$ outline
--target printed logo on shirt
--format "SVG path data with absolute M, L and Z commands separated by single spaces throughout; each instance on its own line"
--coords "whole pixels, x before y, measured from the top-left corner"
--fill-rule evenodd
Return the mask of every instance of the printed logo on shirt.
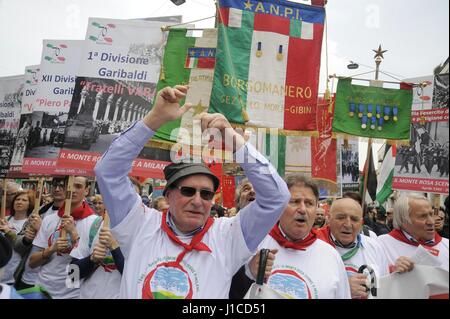
M 345 264 L 345 268 L 347 275 L 347 277 L 351 277 L 357 273 L 358 273 L 358 268 L 360 268 L 353 264 Z
M 422 246 L 426 249 L 433 255 L 437 257 L 438 257 L 440 252 L 439 250 L 432 247 Z
M 105 272 L 109 273 L 117 269 L 117 267 L 112 256 L 110 251 L 109 250 L 107 254 L 101 263 L 100 265 L 102 266 Z
M 269 278 L 267 283 L 270 287 L 278 292 L 286 298 L 291 299 L 316 299 L 317 297 L 316 293 L 313 295 L 311 287 L 313 286 L 312 282 L 308 282 L 299 273 L 293 270 L 281 269 L 272 272 L 271 276 Z
M 155 269 L 150 272 L 145 278 L 142 290 L 142 299 L 192 299 L 193 293 L 193 289 L 192 282 L 187 271 L 179 264 L 175 262 L 168 262 L 157 265 Z
M 48 247 L 51 247 L 58 239 L 60 237 L 61 225 L 59 225 L 56 230 L 52 233 L 48 239 Z M 70 234 L 66 234 L 66 238 L 68 239 L 69 248 L 66 250 L 62 252 L 63 253 L 57 252 L 58 257 L 59 256 L 62 256 L 62 253 L 64 254 L 68 254 L 71 252 L 72 248 L 72 242 Z

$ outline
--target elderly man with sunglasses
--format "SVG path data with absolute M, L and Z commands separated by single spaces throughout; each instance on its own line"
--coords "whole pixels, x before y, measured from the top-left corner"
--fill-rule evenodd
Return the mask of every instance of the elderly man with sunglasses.
M 158 93 L 154 107 L 143 120 L 137 122 L 112 143 L 95 168 L 98 183 L 110 215 L 112 231 L 121 246 L 126 260 L 121 287 L 121 298 L 153 299 L 158 298 L 227 298 L 232 276 L 255 252 L 258 246 L 282 214 L 289 200 L 289 194 L 286 185 L 269 162 L 238 134 L 222 114 L 201 114 L 200 119 L 203 130 L 210 128 L 220 130 L 225 139 L 233 141 L 236 159 L 244 159 L 242 166 L 249 180 L 255 185 L 256 199 L 233 218 L 222 218 L 214 220 L 210 215 L 214 193 L 219 186 L 219 181 L 205 165 L 188 163 L 172 164 L 163 169 L 167 182 L 164 193 L 169 205 L 169 212 L 162 214 L 145 206 L 133 190 L 127 175 L 134 159 L 159 127 L 167 122 L 179 119 L 191 106 L 187 105 L 180 107 L 179 103 L 186 95 L 188 88 L 184 86 L 175 86 L 174 88 L 166 87 Z

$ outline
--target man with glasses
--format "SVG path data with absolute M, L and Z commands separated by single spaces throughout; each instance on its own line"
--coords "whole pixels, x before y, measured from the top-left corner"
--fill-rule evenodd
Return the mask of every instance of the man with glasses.
M 85 200 L 89 192 L 89 182 L 87 178 L 83 176 L 75 176 L 74 178 L 71 202 L 70 216 L 64 216 L 64 205 L 60 206 L 57 213 L 49 215 L 43 220 L 39 231 L 33 241 L 33 248 L 30 255 L 29 264 L 30 268 L 35 268 L 40 267 L 37 278 L 36 284 L 45 288 L 54 299 L 79 299 L 79 274 L 75 270 L 72 277 L 68 277 L 68 267 L 72 259 L 70 255 L 71 251 L 78 245 L 80 238 L 84 239 L 89 236 L 89 231 L 94 221 L 98 218 Z M 62 195 L 64 189 L 61 182 L 53 185 L 54 197 L 57 193 Z M 61 234 L 64 229 L 66 234 L 65 239 Z
M 199 118 L 203 129 L 213 128 L 221 131 L 223 139 L 234 141 L 233 149 L 237 159 L 244 158 L 245 162 L 241 164 L 247 176 L 255 187 L 256 199 L 234 218 L 222 218 L 214 220 L 210 215 L 214 194 L 219 186 L 219 179 L 204 165 L 192 163 L 172 164 L 163 169 L 167 183 L 163 193 L 169 204 L 169 211 L 162 214 L 143 205 L 140 197 L 134 192 L 127 176 L 135 158 L 160 126 L 170 121 L 177 120 L 189 109 L 190 105 L 180 107 L 179 103 L 187 94 L 188 86 L 177 86 L 173 88 L 167 87 L 159 92 L 152 110 L 142 120 L 137 122 L 113 142 L 95 168 L 98 183 L 110 216 L 112 230 L 122 249 L 126 261 L 121 284 L 121 298 L 141 298 L 145 299 L 164 298 L 227 298 L 232 276 L 254 253 L 258 245 L 279 218 L 289 199 L 287 188 L 271 164 L 235 131 L 222 114 L 201 114 Z

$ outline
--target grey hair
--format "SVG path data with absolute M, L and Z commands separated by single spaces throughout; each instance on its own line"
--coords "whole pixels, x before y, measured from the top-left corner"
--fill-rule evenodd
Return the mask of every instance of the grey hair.
M 411 212 L 410 207 L 410 200 L 424 200 L 428 202 L 427 198 L 421 195 L 409 194 L 402 194 L 395 202 L 394 206 L 393 225 L 394 229 L 401 229 L 401 226 L 405 224 L 411 224 L 410 213 Z
M 284 179 L 287 185 L 288 189 L 291 189 L 291 187 L 296 186 L 300 186 L 310 188 L 313 192 L 315 196 L 317 203 L 319 200 L 319 190 L 317 185 L 315 181 L 310 178 L 306 176 L 299 173 L 291 173 L 286 175 Z
M 7 190 L 14 189 L 12 190 L 18 191 L 22 191 L 23 189 L 21 185 L 13 181 L 7 181 Z

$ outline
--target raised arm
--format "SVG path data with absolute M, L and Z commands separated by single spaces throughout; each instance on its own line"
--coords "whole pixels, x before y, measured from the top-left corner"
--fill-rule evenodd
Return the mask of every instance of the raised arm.
M 135 192 L 128 175 L 131 169 L 133 160 L 137 157 L 144 146 L 157 130 L 162 125 L 169 121 L 175 120 L 179 118 L 189 109 L 190 105 L 185 105 L 180 108 L 179 101 L 184 98 L 187 92 L 187 86 L 177 86 L 173 88 L 167 87 L 158 93 L 155 104 L 152 110 L 145 116 L 143 120 L 136 123 L 117 138 L 113 142 L 96 165 L 95 171 L 100 191 L 104 199 L 110 219 L 111 227 L 118 225 L 124 219 L 138 199 L 139 196 Z
M 240 164 L 243 169 L 248 179 L 253 185 L 256 195 L 255 200 L 241 210 L 239 214 L 243 233 L 247 246 L 251 250 L 256 249 L 260 243 L 269 232 L 278 220 L 284 211 L 290 199 L 290 193 L 285 182 L 278 174 L 274 167 L 249 143 L 248 143 L 236 153 L 243 153 L 249 161 Z

